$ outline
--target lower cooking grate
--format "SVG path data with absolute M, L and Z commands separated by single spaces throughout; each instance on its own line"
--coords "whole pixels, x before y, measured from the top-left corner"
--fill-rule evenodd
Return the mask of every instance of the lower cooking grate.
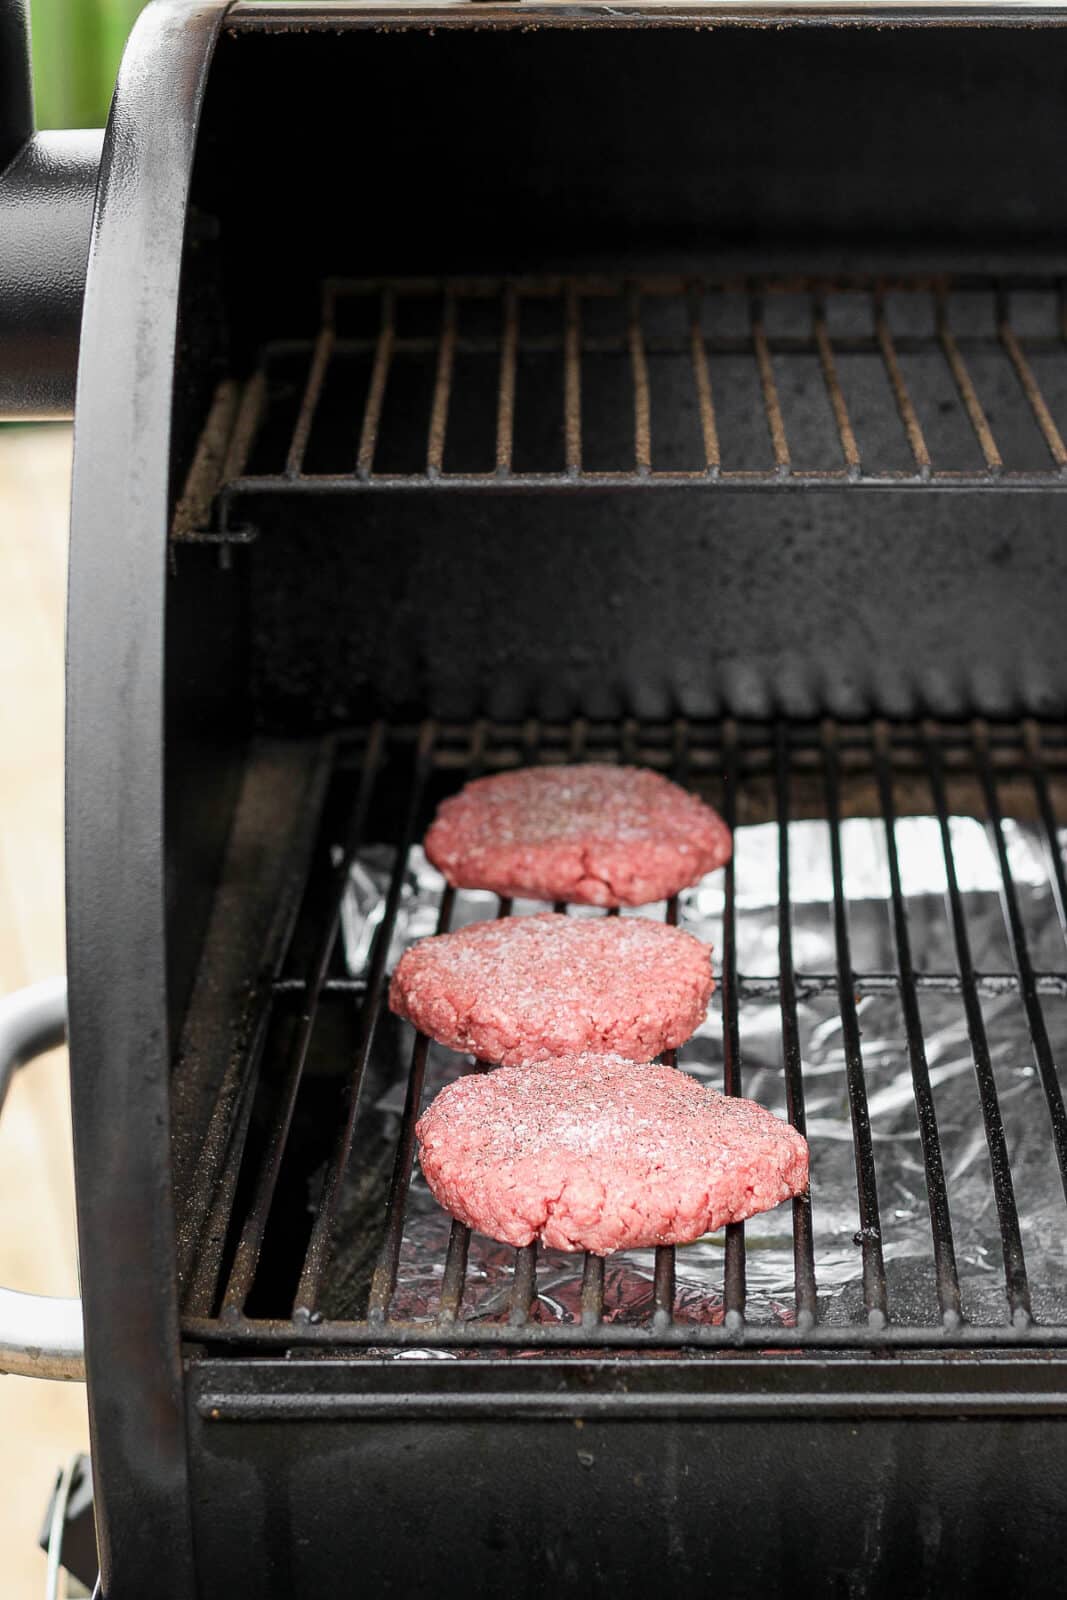
M 317 747 L 263 970 L 235 1063 L 234 1093 L 220 1096 L 189 1193 L 179 1192 L 186 1335 L 204 1343 L 248 1346 L 794 1347 L 1067 1343 L 1067 1122 L 1055 1053 L 1067 1036 L 1067 881 L 1056 810 L 1067 790 L 1067 736 L 1047 725 L 574 724 L 373 726 Z M 530 1250 L 489 1249 L 428 1204 L 415 1163 L 415 1122 L 426 1095 L 459 1070 L 476 1070 L 390 1018 L 385 999 L 398 938 L 516 909 L 492 897 L 417 890 L 428 878 L 417 844 L 437 802 L 472 776 L 527 762 L 615 758 L 654 765 L 710 799 L 738 831 L 734 863 L 655 913 L 690 924 L 710 915 L 718 986 L 707 1035 L 681 1048 L 678 1065 L 772 1103 L 812 1139 L 812 1195 L 689 1253 L 661 1248 L 641 1266 L 648 1294 L 618 1291 L 627 1271 L 591 1257 L 573 1265 L 574 1294 L 556 1293 L 562 1266 Z M 835 1077 L 819 1052 L 828 1029 L 840 1043 Z M 470 1283 L 490 1262 L 494 1293 L 478 1297 Z M 769 1259 L 778 1278 L 774 1294 L 754 1292 Z M 852 1298 L 827 1293 L 846 1271 L 856 1282 Z M 810 970 L 810 951 L 830 952 L 829 969 Z M 955 1026 L 963 1059 L 945 1048 Z

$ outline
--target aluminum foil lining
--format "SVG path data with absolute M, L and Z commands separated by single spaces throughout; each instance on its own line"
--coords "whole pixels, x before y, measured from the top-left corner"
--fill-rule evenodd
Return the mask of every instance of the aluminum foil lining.
M 862 817 L 841 824 L 845 884 L 892 1318 L 897 1325 L 938 1326 L 927 1192 L 896 968 L 884 826 Z M 925 1047 L 936 1104 L 965 1315 L 978 1324 L 1007 1321 L 1003 1260 L 985 1133 L 957 974 L 940 835 L 935 818 L 907 817 L 897 823 L 898 850 L 920 996 Z M 790 824 L 792 926 L 811 1162 L 812 1206 L 820 1319 L 836 1326 L 865 1320 L 852 1129 L 836 988 L 829 833 L 823 821 Z M 984 827 L 972 817 L 955 817 L 950 829 L 1010 1158 L 1035 1315 L 1042 1321 L 1067 1323 L 1067 1209 L 1006 930 L 997 862 Z M 743 1093 L 786 1116 L 778 994 L 778 828 L 771 824 L 738 828 L 735 839 L 738 970 L 744 977 L 740 1016 Z M 366 1235 L 383 1203 L 415 1035 L 409 1025 L 384 1014 L 345 1192 L 327 1315 L 361 1315 L 367 1282 Z M 1036 827 L 1006 821 L 1009 854 L 1054 1055 L 1067 1060 L 1067 955 Z M 436 1314 L 451 1221 L 430 1196 L 416 1165 L 409 1196 L 393 1317 L 430 1325 Z M 788 1203 L 746 1223 L 747 1318 L 754 1323 L 790 1325 L 795 1319 L 792 1208 Z M 394 861 L 392 849 L 372 846 L 355 863 L 343 908 L 344 957 L 353 976 L 365 973 Z M 677 1249 L 676 1319 L 714 1323 L 723 1320 L 724 1233 Z M 515 1251 L 474 1234 L 461 1316 L 488 1321 L 507 1319 Z M 443 881 L 417 847 L 411 851 L 389 957 L 390 971 L 406 946 L 435 931 Z M 653 1251 L 619 1252 L 605 1263 L 605 1320 L 646 1321 L 652 1309 Z M 539 1253 L 534 1321 L 578 1321 L 583 1257 L 545 1249 Z M 720 1089 L 723 1075 L 722 995 L 716 994 L 703 1027 L 678 1053 L 678 1068 Z M 679 923 L 721 953 L 724 894 L 721 871 L 680 896 Z M 434 1045 L 428 1054 L 424 1104 L 475 1063 Z M 497 916 L 498 900 L 486 892 L 459 892 L 451 927 Z M 546 909 L 541 903 L 516 901 L 515 916 Z M 663 903 L 623 914 L 664 917 Z M 572 915 L 602 915 L 595 908 L 572 908 Z

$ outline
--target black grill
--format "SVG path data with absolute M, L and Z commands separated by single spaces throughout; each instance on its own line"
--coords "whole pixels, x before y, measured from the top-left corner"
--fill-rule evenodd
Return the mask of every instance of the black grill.
M 1012 873 L 1004 824 L 1012 816 L 1041 831 L 1062 929 L 1067 895 L 1054 806 L 1067 782 L 1067 746 L 1061 729 L 1037 725 L 749 725 L 724 724 L 384 725 L 321 746 L 286 880 L 288 903 L 277 908 L 263 967 L 274 974 L 255 1001 L 235 1074 L 235 1101 L 220 1101 L 185 1221 L 186 1333 L 201 1342 L 260 1346 L 720 1346 L 893 1346 L 1036 1344 L 1062 1342 L 1067 1329 L 1034 1318 L 1019 1216 L 982 1004 L 985 997 L 1015 994 L 1025 1015 L 1061 1177 L 1067 1181 L 1067 1122 L 1042 1006 L 1067 994 L 1067 951 L 1055 970 L 1034 970 L 1026 915 Z M 341 1181 L 358 1181 L 362 1160 L 360 1092 L 380 1046 L 388 947 L 401 902 L 404 865 L 438 797 L 471 776 L 533 761 L 590 758 L 647 762 L 718 803 L 730 825 L 775 821 L 778 841 L 778 973 L 770 977 L 738 970 L 734 865 L 725 869 L 722 949 L 716 952 L 725 1092 L 744 1092 L 741 1026 L 746 1002 L 778 998 L 784 1092 L 789 1118 L 804 1131 L 806 1082 L 797 1001 L 826 996 L 840 1016 L 854 1147 L 856 1244 L 862 1255 L 863 1310 L 847 1326 L 823 1322 L 818 1293 L 820 1182 L 816 1152 L 811 1198 L 793 1202 L 794 1305 L 783 1323 L 746 1318 L 744 1226 L 726 1229 L 721 1322 L 702 1326 L 674 1316 L 674 1250 L 657 1250 L 652 1310 L 647 1318 L 605 1318 L 603 1262 L 586 1258 L 579 1317 L 548 1323 L 530 1315 L 538 1287 L 536 1251 L 518 1250 L 506 1315 L 486 1322 L 463 1314 L 469 1233 L 455 1223 L 441 1267 L 439 1302 L 430 1322 L 391 1315 L 427 1062 L 428 1040 L 414 1039 L 384 1211 L 367 1225 L 373 1248 L 361 1315 L 348 1320 L 322 1314 L 333 1274 Z M 930 1251 L 939 1315 L 927 1324 L 896 1319 L 883 1256 L 883 1224 L 863 1056 L 859 1005 L 866 995 L 898 994 L 913 1082 L 915 1117 L 930 1217 Z M 975 1078 L 974 1120 L 984 1131 L 1002 1251 L 1003 1318 L 968 1322 L 957 1273 L 950 1183 L 942 1150 L 920 1005 L 924 992 L 959 995 L 965 1012 Z M 903 814 L 937 817 L 957 970 L 919 972 L 913 963 L 895 830 Z M 864 971 L 853 964 L 842 842 L 842 821 L 855 814 L 881 816 L 887 849 L 896 970 Z M 835 971 L 798 971 L 793 946 L 789 823 L 807 817 L 827 821 Z M 966 901 L 957 876 L 950 816 L 979 816 L 996 860 L 1012 970 L 979 970 L 971 954 Z M 366 976 L 347 976 L 338 947 L 342 899 L 350 863 L 392 818 L 396 861 Z M 300 1203 L 301 1186 L 320 1155 L 295 1148 L 302 1096 L 313 1096 L 303 1135 L 317 1120 L 314 1083 L 325 1075 L 334 1085 L 325 1168 L 313 1213 Z M 455 896 L 442 897 L 437 928 L 447 929 Z
M 1067 483 L 1067 259 L 1063 195 L 1065 11 L 1048 5 L 887 4 L 315 6 L 163 0 L 133 30 L 99 171 L 81 324 L 68 625 L 67 906 L 72 1104 L 102 1593 L 305 1598 L 355 1571 L 369 1594 L 508 1594 L 524 1600 L 573 1589 L 728 1593 L 971 1594 L 1052 1591 L 1067 1541 L 1065 1172 L 1067 705 L 1061 492 Z M 560 757 L 646 762 L 690 785 L 734 822 L 738 864 L 677 905 L 680 923 L 715 930 L 717 998 L 676 1066 L 804 1124 L 814 1154 L 811 1199 L 673 1252 L 586 1262 L 469 1238 L 429 1201 L 412 1144 L 418 1103 L 466 1063 L 412 1036 L 384 1004 L 392 949 L 440 922 L 510 909 L 437 894 L 415 851 L 437 804 L 475 772 Z M 11 257 L 13 283 L 55 256 L 42 222 L 69 162 L 26 197 L 38 237 Z M 51 340 L 47 269 L 15 295 L 20 350 Z M 353 884 L 381 922 L 353 940 Z M 57 338 L 78 319 L 73 268 Z
M 1067 485 L 1067 451 L 1058 420 L 1067 416 L 1067 319 L 1063 283 L 1047 278 L 967 276 L 796 278 L 573 277 L 326 282 L 317 337 L 267 343 L 250 380 L 221 386 L 174 531 L 180 540 L 209 533 L 211 493 L 220 490 L 213 527 L 241 537 L 234 503 L 251 493 L 289 493 L 303 485 L 326 491 L 649 487 L 704 483 L 734 488 L 821 487 L 1053 488 Z

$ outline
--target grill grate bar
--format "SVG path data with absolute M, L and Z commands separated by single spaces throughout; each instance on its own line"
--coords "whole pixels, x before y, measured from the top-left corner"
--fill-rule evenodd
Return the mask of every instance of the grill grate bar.
M 413 1048 L 400 1133 L 388 1198 L 386 1228 L 372 1280 L 368 1306 L 368 1321 L 385 1322 L 395 1287 L 404 1226 L 405 1206 L 412 1173 L 415 1149 L 415 1129 L 421 1100 L 430 1039 L 417 1033 Z M 456 1318 L 464 1295 L 470 1231 L 455 1221 L 451 1229 L 437 1320 L 447 1322 Z M 467 763 L 468 778 L 479 776 L 484 765 L 487 725 L 482 719 L 474 725 Z M 447 933 L 454 908 L 455 892 L 448 886 L 442 896 L 435 932 Z M 399 883 L 406 860 L 407 851 L 395 867 L 392 883 Z M 511 901 L 501 901 L 500 916 L 510 915 Z
M 564 360 L 564 391 L 565 457 L 567 474 L 572 477 L 580 474 L 582 461 L 581 368 L 581 325 L 578 293 L 574 284 L 569 284 L 565 299 Z
M 676 1272 L 676 1253 L 674 1245 L 657 1245 L 654 1255 L 653 1294 L 653 1325 L 660 1327 L 671 1325 L 674 1313 Z M 671 764 L 673 780 L 684 787 L 687 783 L 689 774 L 689 745 L 687 725 L 684 719 L 677 719 L 674 725 L 673 751 Z M 622 760 L 632 764 L 638 761 L 634 723 L 630 722 L 624 726 L 621 747 Z M 667 901 L 665 920 L 669 926 L 677 926 L 679 918 L 678 896 L 673 896 Z M 671 1049 L 663 1053 L 663 1062 L 673 1068 L 677 1063 L 677 1049 Z
M 328 368 L 333 355 L 336 337 L 332 322 L 327 321 L 321 330 L 315 344 L 308 377 L 285 465 L 285 476 L 291 479 L 299 477 L 302 472 L 306 451 Z
M 470 1239 L 470 1230 L 457 1220 L 453 1220 L 450 1232 L 438 1308 L 438 1323 L 446 1326 L 455 1322 L 461 1306 L 465 1288 Z
M 456 1320 L 464 1297 L 470 1244 L 470 1229 L 457 1220 L 452 1220 L 438 1305 L 437 1320 L 439 1326 L 447 1326 Z M 466 781 L 472 781 L 481 775 L 486 763 L 487 723 L 482 719 L 476 725 L 466 765 Z M 497 915 L 501 920 L 512 914 L 512 899 L 500 896 Z M 468 1070 L 479 1071 L 485 1070 L 480 1062 Z M 525 738 L 530 738 L 530 724 L 525 728 Z
M 508 1315 L 509 1325 L 514 1328 L 526 1326 L 536 1295 L 537 1242 L 516 1250 L 516 1262 Z
M 925 743 L 928 773 L 941 837 L 950 912 L 962 986 L 963 1001 L 984 1124 L 1003 1251 L 1007 1297 L 1011 1321 L 1022 1328 L 1031 1322 L 1030 1294 L 1009 1157 L 980 1000 L 977 989 L 965 914 L 955 866 L 942 760 L 934 735 L 928 733 Z
M 880 1328 L 888 1318 L 887 1290 L 873 1144 L 863 1064 L 851 958 L 841 841 L 840 768 L 836 729 L 832 722 L 824 725 L 823 746 L 827 808 L 830 837 L 834 933 L 837 955 L 838 995 L 854 1141 L 863 1270 L 864 1298 L 870 1324 Z
M 819 357 L 819 343 L 813 331 L 807 334 L 765 331 L 770 355 L 786 358 L 796 356 Z M 751 334 L 701 333 L 697 320 L 697 332 L 705 354 L 712 356 L 753 356 Z M 687 334 L 656 334 L 642 330 L 643 347 L 649 355 L 692 356 L 692 321 Z M 581 355 L 626 356 L 630 350 L 628 333 L 593 334 L 581 331 Z M 524 354 L 562 355 L 567 347 L 564 333 L 523 333 L 516 328 L 516 349 Z M 881 345 L 876 331 L 868 334 L 835 333 L 832 338 L 833 357 L 881 354 Z M 502 317 L 501 334 L 456 333 L 455 354 L 488 356 L 499 355 L 506 325 Z M 392 356 L 436 356 L 440 349 L 440 330 L 435 334 L 394 334 Z M 373 355 L 379 347 L 380 332 L 372 336 L 334 335 L 333 355 Z M 268 357 L 313 356 L 318 337 L 271 341 L 264 349 Z M 890 340 L 897 355 L 930 353 L 933 347 L 929 335 L 900 333 Z M 988 353 L 993 347 L 989 337 L 961 332 L 954 335 L 956 344 L 963 355 Z M 1063 349 L 1060 339 L 1036 334 L 1026 336 L 1026 350 L 1033 354 L 1053 355 Z
M 822 372 L 841 445 L 842 453 L 849 476 L 856 479 L 859 475 L 861 464 L 860 452 L 850 419 L 846 400 L 841 386 L 835 357 L 827 326 L 824 300 L 819 296 L 814 301 L 813 328 Z
M 385 743 L 384 725 L 378 723 L 374 730 L 349 822 L 343 854 L 334 869 L 328 915 L 310 965 L 305 1004 L 280 1099 L 280 1109 L 272 1123 L 258 1176 L 253 1201 L 239 1238 L 223 1300 L 223 1315 L 239 1315 L 243 1310 L 252 1286 L 311 1040 L 319 1002 L 340 925 L 341 907 L 349 868 L 359 846 Z
M 587 1252 L 584 1259 L 580 1302 L 582 1325 L 595 1329 L 602 1322 L 604 1307 L 604 1259 Z
M 1027 757 L 1027 764 L 1034 787 L 1044 834 L 1044 841 L 1051 885 L 1061 928 L 1067 940 L 1067 881 L 1063 853 L 1060 846 L 1056 818 L 1050 795 L 1042 754 L 1040 730 L 1032 720 L 1024 724 L 1024 741 Z M 1035 979 L 1040 993 L 1042 974 L 1035 974 Z
M 722 469 L 711 475 L 705 467 L 675 471 L 654 469 L 642 476 L 633 468 L 616 471 L 513 472 L 501 475 L 494 471 L 444 472 L 434 480 L 425 473 L 320 474 L 293 479 L 260 474 L 241 477 L 226 486 L 220 500 L 224 511 L 243 496 L 317 493 L 328 496 L 385 492 L 412 493 L 439 490 L 464 493 L 545 491 L 567 493 L 577 483 L 600 490 L 640 490 L 646 492 L 714 485 L 746 492 L 789 492 L 800 487 L 820 490 L 921 491 L 934 484 L 939 491 L 1020 493 L 1041 492 L 1067 487 L 1067 479 L 1043 469 L 1037 471 L 939 470 L 923 477 L 907 471 L 864 472 L 852 479 L 845 468 L 807 469 L 791 466 L 786 469 Z M 223 533 L 174 532 L 172 542 L 250 543 L 250 536 L 239 527 Z
M 427 470 L 430 477 L 439 476 L 443 468 L 443 463 L 457 334 L 457 305 L 454 293 L 450 289 L 445 296 L 442 317 L 442 326 L 427 448 Z
M 707 346 L 701 323 L 701 303 L 698 290 L 690 293 L 690 327 L 689 332 L 690 352 L 697 395 L 706 466 L 710 475 L 716 475 L 721 465 L 721 454 L 707 353 Z
M 736 992 L 739 1001 L 773 998 L 779 994 L 778 976 L 737 973 Z M 973 974 L 978 995 L 994 997 L 1021 992 L 1018 972 L 983 972 Z M 897 992 L 901 986 L 900 972 L 866 972 L 855 975 L 855 992 L 858 998 Z M 913 972 L 911 980 L 919 993 L 960 994 L 963 985 L 958 973 Z M 806 971 L 795 981 L 798 999 L 807 1000 L 837 992 L 838 974 Z M 1047 997 L 1067 998 L 1067 973 L 1034 971 L 1036 993 Z M 364 995 L 368 986 L 364 977 L 332 976 L 323 985 L 323 995 Z M 304 978 L 287 976 L 274 981 L 272 988 L 277 994 L 300 993 L 308 986 Z M 561 901 L 554 908 L 564 912 L 567 906 Z
M 891 772 L 891 746 L 888 726 L 883 722 L 875 724 L 873 741 L 876 778 L 885 832 L 889 871 L 893 928 L 899 972 L 901 998 L 927 1186 L 938 1297 L 943 1324 L 950 1328 L 958 1325 L 962 1317 L 961 1296 L 938 1124 L 929 1073 L 902 885 L 896 834 L 896 815 Z
M 907 1325 L 874 1331 L 865 1325 L 820 1325 L 817 1332 L 778 1325 L 773 1328 L 750 1322 L 738 1333 L 719 1325 L 679 1321 L 670 1326 L 605 1321 L 594 1333 L 579 1322 L 499 1324 L 469 1320 L 431 1330 L 424 1323 L 394 1321 L 380 1326 L 339 1320 L 296 1325 L 285 1319 L 241 1319 L 227 1323 L 191 1316 L 183 1321 L 184 1336 L 200 1344 L 283 1350 L 316 1347 L 334 1353 L 350 1348 L 466 1348 L 606 1350 L 657 1349 L 755 1350 L 764 1354 L 811 1349 L 889 1351 L 1054 1349 L 1062 1354 L 1066 1328 L 1030 1322 L 1024 1326 L 962 1324 L 955 1331 Z
M 874 298 L 875 332 L 878 348 L 884 363 L 897 407 L 919 476 L 924 480 L 930 476 L 932 463 L 923 432 L 900 365 L 898 354 L 889 327 L 884 308 L 884 298 L 879 291 Z
M 403 1236 L 404 1210 L 413 1167 L 415 1150 L 415 1127 L 421 1102 L 429 1044 L 428 1036 L 419 1033 L 413 1048 L 399 1140 L 387 1203 L 387 1221 L 384 1239 L 372 1280 L 368 1304 L 367 1320 L 372 1325 L 385 1321 L 396 1284 L 400 1250 Z M 436 932 L 447 932 L 447 913 L 451 911 L 452 895 L 446 892 Z
M 605 1275 L 604 1260 L 587 1251 L 584 1256 L 580 1308 L 582 1325 L 592 1328 L 599 1327 L 603 1320 Z M 587 725 L 584 719 L 577 719 L 571 727 L 566 759 L 572 763 L 587 760 Z M 633 724 L 628 722 L 623 725 L 620 742 L 622 758 L 628 761 L 634 759 Z M 567 913 L 567 902 L 556 902 L 553 908 L 556 912 Z
M 735 862 L 732 854 L 724 870 L 723 950 L 720 980 L 723 1018 L 724 1093 L 731 1096 L 743 1095 L 739 1008 L 737 990 L 737 956 Z M 725 1241 L 724 1296 L 726 1326 L 732 1329 L 742 1326 L 745 1317 L 746 1275 L 744 1222 L 727 1225 Z M 737 760 L 736 725 L 732 720 L 723 724 L 723 748 L 722 816 L 733 834 L 736 824 Z
M 197 1183 L 206 1185 L 204 1202 L 197 1204 L 185 1180 L 184 1164 L 179 1158 L 180 1145 L 175 1147 L 174 1182 L 182 1213 L 178 1236 L 178 1279 L 185 1290 L 182 1309 L 189 1314 L 210 1314 L 216 1302 L 224 1247 L 260 1083 L 265 1048 L 275 1019 L 280 976 L 288 959 L 324 807 L 329 778 L 335 764 L 336 746 L 326 741 L 316 757 L 307 794 L 305 814 L 288 847 L 279 897 L 272 911 L 259 961 L 260 980 L 254 984 L 245 1013 L 250 1022 L 243 1059 L 234 1061 L 239 1088 L 231 1102 L 223 1092 L 213 1105 L 210 1121 L 192 1153 Z M 364 761 L 373 754 L 375 731 L 373 726 L 363 744 Z M 219 1151 L 218 1161 L 212 1161 L 211 1151 Z
M 805 1102 L 796 981 L 792 945 L 789 830 L 790 814 L 789 736 L 786 726 L 780 722 L 775 732 L 775 778 L 778 842 L 778 913 L 779 997 L 782 1022 L 783 1061 L 788 1117 L 800 1134 L 806 1135 Z M 811 1201 L 810 1193 L 793 1199 L 794 1287 L 798 1330 L 814 1329 L 818 1314 Z
M 357 474 L 366 481 L 372 473 L 379 428 L 396 336 L 395 322 L 396 310 L 396 297 L 393 289 L 386 286 L 381 295 L 381 322 L 368 394 L 359 440 L 357 459 Z
M 936 318 L 939 341 L 969 420 L 982 452 L 987 469 L 995 474 L 1002 470 L 1003 462 L 958 342 L 948 324 L 947 297 L 943 291 L 935 296 Z
M 641 320 L 640 290 L 632 285 L 627 293 L 627 335 L 634 393 L 634 417 L 635 463 L 638 473 L 645 476 L 651 469 L 651 405 L 648 366 Z
M 784 422 L 777 389 L 772 357 L 764 324 L 762 302 L 756 294 L 751 296 L 749 306 L 749 315 L 753 350 L 757 361 L 761 391 L 774 458 L 776 476 L 783 477 L 789 475 L 791 463 Z
M 513 285 L 507 285 L 503 300 L 503 322 L 501 342 L 498 404 L 496 428 L 496 471 L 498 475 L 507 475 L 511 471 L 513 455 L 516 382 L 519 329 L 518 297 Z
M 658 1246 L 655 1251 L 653 1285 L 653 1328 L 662 1329 L 669 1327 L 673 1321 L 676 1287 L 676 1250 L 669 1246 Z
M 814 331 L 807 334 L 765 330 L 768 350 L 772 356 L 787 358 L 795 356 L 819 357 L 819 343 Z M 698 301 L 696 329 L 705 353 L 711 356 L 753 356 L 752 334 L 700 333 Z M 643 346 L 649 355 L 692 356 L 693 320 L 686 334 L 650 333 L 642 326 Z M 501 334 L 456 333 L 455 354 L 488 356 L 499 355 L 506 324 L 502 309 L 510 289 L 502 297 Z M 626 356 L 629 350 L 629 332 L 598 334 L 584 332 L 584 325 L 580 335 L 581 355 Z M 833 357 L 880 354 L 882 346 L 876 331 L 864 334 L 837 332 L 832 337 Z M 521 323 L 516 330 L 516 349 L 524 354 L 562 355 L 566 347 L 565 333 L 521 333 Z M 440 331 L 434 334 L 394 334 L 392 355 L 436 356 L 440 349 Z M 333 355 L 373 355 L 379 347 L 380 332 L 370 336 L 334 336 Z M 264 348 L 267 357 L 313 356 L 317 339 L 304 338 L 271 340 Z M 928 335 L 903 333 L 890 337 L 896 355 L 922 355 L 941 348 Z M 989 336 L 959 332 L 954 334 L 956 345 L 963 355 L 988 353 L 994 346 Z M 1027 335 L 1025 351 L 1046 356 L 1062 351 L 1062 339 L 1040 334 Z M 642 294 L 642 307 L 648 298 Z
M 385 978 L 389 948 L 401 901 L 404 872 L 414 837 L 420 799 L 432 750 L 434 730 L 429 724 L 420 738 L 416 752 L 415 774 L 407 815 L 375 942 L 361 1010 L 357 1048 L 345 1119 L 328 1168 L 297 1291 L 293 1312 L 296 1319 L 315 1314 L 343 1180 L 352 1149 L 364 1075 L 371 1053 L 386 991 Z M 316 1000 L 314 993 L 308 1009 L 309 1025 L 313 1025 Z M 351 862 L 348 857 L 343 869 L 346 875 Z
M 265 374 L 261 368 L 253 375 L 242 394 L 232 435 L 227 448 L 222 470 L 223 481 L 227 482 L 242 475 L 245 471 L 256 433 L 265 410 L 267 399 L 267 387 Z
M 988 813 L 987 829 L 999 866 L 1001 902 L 1014 959 L 1019 976 L 1022 998 L 1032 1043 L 1035 1061 L 1047 1102 L 1053 1137 L 1064 1193 L 1067 1200 L 1067 1115 L 1042 1008 L 1037 992 L 1027 938 L 1004 837 L 1003 820 L 995 781 L 989 758 L 987 733 L 982 723 L 975 725 L 975 748 L 976 764 Z
M 1007 294 L 1002 290 L 998 295 L 997 318 L 997 331 L 999 340 L 1010 360 L 1021 387 L 1055 464 L 1061 471 L 1067 469 L 1067 449 L 1031 366 L 1010 323 Z

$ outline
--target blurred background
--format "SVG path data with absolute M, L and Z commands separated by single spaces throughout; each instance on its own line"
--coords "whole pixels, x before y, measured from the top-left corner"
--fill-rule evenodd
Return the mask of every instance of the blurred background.
M 64 971 L 63 712 L 64 615 L 71 435 L 68 426 L 0 427 L 0 678 L 6 689 L 0 696 L 0 995 Z M 78 1292 L 66 1052 L 56 1051 L 17 1072 L 0 1118 L 0 1284 L 29 1292 L 67 1296 Z M 57 1469 L 88 1444 L 84 1386 L 0 1376 L 0 1593 L 12 1600 L 27 1600 L 44 1594 L 45 1559 L 36 1542 Z
M 141 7 L 141 0 L 31 0 L 37 126 L 43 128 L 100 127 L 105 121 L 117 67 L 128 32 Z
M 63 640 L 71 430 L 63 426 L 0 426 L 0 679 L 9 691 L 0 696 L 0 995 L 64 970 L 63 797 Z M 58 1051 L 18 1073 L 0 1121 L 0 1284 L 52 1295 L 78 1293 L 65 1051 Z M 82 1386 L 0 1377 L 0 1588 L 6 1600 L 30 1600 L 44 1594 L 45 1560 L 36 1539 L 56 1472 L 76 1451 L 87 1448 L 85 1397 Z M 103 126 L 124 41 L 140 8 L 139 0 L 31 0 L 37 126 L 44 128 Z

